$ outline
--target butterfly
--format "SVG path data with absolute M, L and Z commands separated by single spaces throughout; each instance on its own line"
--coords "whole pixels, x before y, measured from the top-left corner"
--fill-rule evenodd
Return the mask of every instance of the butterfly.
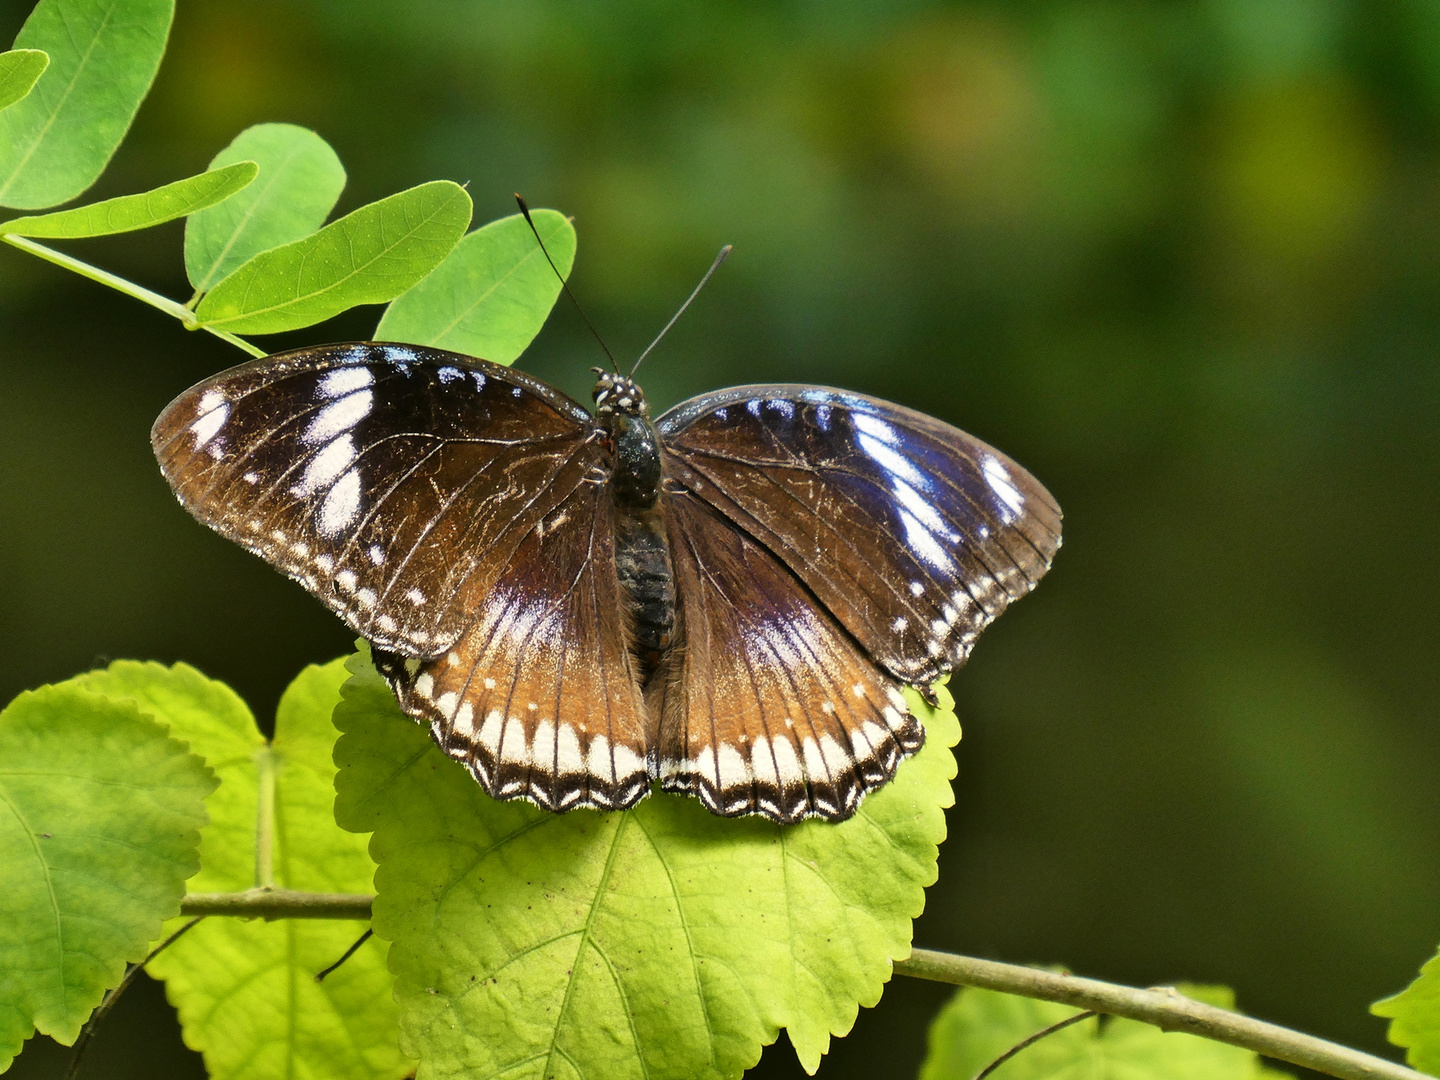
M 301 583 L 362 637 L 403 708 L 496 799 L 525 798 L 549 810 L 630 808 L 652 788 L 692 794 L 717 815 L 760 814 L 777 822 L 845 819 L 924 742 L 901 686 L 925 686 L 964 663 L 979 632 L 1045 574 L 1060 544 L 1061 511 L 1044 486 L 1003 454 L 936 418 L 864 395 L 810 385 L 750 385 L 700 395 L 651 420 L 644 394 L 631 378 L 597 369 L 593 412 L 543 382 L 507 367 L 430 347 L 368 342 L 305 348 L 252 361 L 207 379 L 177 397 L 155 422 L 151 441 L 165 476 L 189 513 Z

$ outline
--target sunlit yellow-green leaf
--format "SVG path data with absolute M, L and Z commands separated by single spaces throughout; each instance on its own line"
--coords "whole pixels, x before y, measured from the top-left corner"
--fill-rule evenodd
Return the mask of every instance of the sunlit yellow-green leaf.
M 561 291 L 561 284 L 521 214 L 517 214 L 489 224 L 467 235 L 436 270 L 389 305 L 375 332 L 375 340 L 434 346 L 510 365 L 537 335 Z M 575 255 L 576 239 L 572 224 L 556 210 L 532 210 L 532 219 L 560 273 L 568 275 Z
M 0 53 L 0 111 L 27 97 L 49 64 L 49 55 L 42 50 L 34 49 L 17 49 Z
M 0 223 L 0 233 L 37 238 L 84 238 L 140 230 L 180 218 L 220 203 L 242 190 L 256 178 L 258 168 L 254 162 L 246 161 L 183 179 L 143 193 L 119 197 L 88 205 L 42 215 L 21 217 Z
M 733 1077 L 752 1065 L 784 1026 L 806 1070 L 814 1071 L 833 1036 L 849 1032 L 860 1006 L 877 1003 L 895 959 L 909 954 L 912 921 L 923 909 L 925 887 L 934 881 L 959 729 L 943 687 L 939 710 L 910 699 L 928 729 L 927 746 L 847 822 L 778 826 L 759 818 L 722 819 L 693 799 L 656 793 L 628 812 L 552 814 L 527 803 L 493 801 L 408 718 L 363 656 L 336 711 L 337 818 L 345 827 L 375 834 L 370 848 L 377 861 L 375 932 L 390 941 L 404 1047 L 421 1060 L 421 1077 L 583 1077 L 592 1079 Z
M 165 981 L 167 995 L 178 1011 L 186 1044 L 202 1053 L 214 1080 L 264 1080 L 281 1075 L 319 1080 L 377 1080 L 405 1076 L 413 1067 L 399 1053 L 396 1008 L 383 945 L 372 939 L 325 981 L 316 983 L 313 975 L 338 959 L 365 929 L 354 921 L 292 920 L 269 922 L 210 917 L 152 962 L 146 970 Z M 92 689 L 135 704 L 163 720 L 211 762 L 222 782 L 208 803 L 212 818 L 201 839 L 202 871 L 189 883 L 192 892 L 245 890 L 257 884 L 259 792 L 273 791 L 273 878 L 278 886 L 324 892 L 369 892 L 373 873 L 364 837 L 341 831 L 334 823 L 331 748 L 336 734 L 329 718 L 345 673 L 340 662 L 305 669 L 281 698 L 274 741 L 267 744 L 246 706 L 228 688 L 187 667 L 120 662 L 87 678 Z
M 46 51 L 51 62 L 27 97 L 0 113 L 0 205 L 23 209 L 51 207 L 78 196 L 97 179 L 124 137 L 159 68 L 174 11 L 174 0 L 39 0 L 16 38 L 15 47 Z
M 1436 956 L 1422 967 L 1419 977 L 1400 993 L 1375 1003 L 1370 1010 L 1376 1015 L 1392 1019 L 1388 1031 L 1388 1039 L 1396 1045 L 1407 1049 L 1407 1061 L 1415 1068 L 1433 1075 L 1440 1075 L 1440 956 Z
M 4 1070 L 34 1029 L 70 1044 L 106 990 L 119 983 L 127 963 L 142 960 L 165 919 L 177 915 L 186 880 L 198 870 L 200 829 L 206 823 L 205 798 L 215 787 L 215 778 L 198 757 L 130 703 L 106 700 L 71 682 L 21 694 L 0 714 L 0 1072 Z
M 185 255 L 187 275 L 197 291 L 204 292 L 258 253 L 305 238 L 320 228 L 333 208 L 346 183 L 346 172 L 332 148 L 315 132 L 292 124 L 268 123 L 248 127 L 210 162 L 211 169 L 253 159 L 261 168 L 259 180 L 234 199 L 190 217 L 186 222 Z
M 388 302 L 420 281 L 446 257 L 462 237 L 471 217 L 471 198 L 458 184 L 435 180 L 363 207 L 303 239 L 257 254 L 213 287 L 195 311 L 201 323 L 237 333 L 273 333 L 312 325 L 357 305 Z

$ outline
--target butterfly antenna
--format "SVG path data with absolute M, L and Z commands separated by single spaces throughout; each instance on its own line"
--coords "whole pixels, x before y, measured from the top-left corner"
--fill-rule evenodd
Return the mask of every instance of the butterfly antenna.
M 616 361 L 608 347 L 570 289 L 564 275 L 560 273 L 544 244 L 533 221 L 526 201 L 519 193 L 515 193 L 515 199 L 541 250 L 559 279 L 563 289 L 596 339 L 618 375 L 620 370 Z
M 695 299 L 701 290 L 731 252 L 733 245 L 727 244 L 719 252 L 709 269 L 686 300 L 652 342 L 642 353 L 635 363 L 630 373 L 631 379 L 642 362 L 656 346 Z

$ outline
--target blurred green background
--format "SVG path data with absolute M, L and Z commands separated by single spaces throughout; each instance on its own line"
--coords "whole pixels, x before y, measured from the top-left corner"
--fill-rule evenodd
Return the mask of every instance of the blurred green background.
M 862 390 L 925 409 L 992 442 L 1033 470 L 1066 507 L 1066 544 L 1049 579 L 992 629 L 953 684 L 965 729 L 955 810 L 916 943 L 1020 962 L 1061 962 L 1089 975 L 1145 985 L 1184 979 L 1231 984 L 1250 1013 L 1386 1053 L 1368 1003 L 1407 984 L 1440 937 L 1440 732 L 1436 729 L 1440 595 L 1432 550 L 1440 533 L 1440 7 L 1429 0 L 1176 0 L 1167 3 L 997 2 L 418 0 L 181 1 L 168 56 L 131 136 L 91 197 L 134 191 L 197 171 L 246 124 L 277 119 L 313 126 L 335 146 L 351 175 L 339 212 L 433 177 L 469 181 L 478 224 L 512 211 L 511 191 L 574 215 L 581 242 L 573 285 L 619 355 L 638 353 L 727 241 L 736 252 L 643 373 L 656 406 L 738 381 L 814 381 Z M 0 255 L 0 699 L 119 656 L 188 661 L 233 684 L 265 716 L 299 666 L 347 651 L 348 633 L 301 590 L 184 516 L 150 458 L 147 427 L 172 395 L 242 356 L 140 305 L 7 248 Z M 912 1075 L 945 989 L 899 979 L 821 1066 L 824 1077 Z M 139 988 L 96 1039 L 90 1077 L 198 1076 L 157 987 Z M 71 248 L 106 267 L 183 300 L 179 225 Z M 595 348 L 572 311 L 561 308 L 520 366 L 587 400 Z M 369 336 L 376 309 L 262 342 L 270 349 Z M 60 1052 L 39 1039 L 13 1075 L 52 1076 Z M 756 1074 L 800 1075 L 783 1037 Z M 30 5 L 2 0 L 0 36 L 8 42 Z

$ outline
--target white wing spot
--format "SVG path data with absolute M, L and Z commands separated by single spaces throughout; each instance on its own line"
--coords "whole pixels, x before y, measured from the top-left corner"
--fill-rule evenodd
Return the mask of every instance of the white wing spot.
M 353 571 L 347 570 L 342 570 L 336 577 L 336 584 L 343 590 L 347 592 L 354 590 L 357 583 L 357 576 Z
M 405 597 L 411 604 L 417 606 L 422 605 L 425 601 L 425 595 L 417 588 L 412 587 L 406 592 Z
M 259 482 L 259 475 L 254 472 L 248 472 L 243 475 L 242 479 L 246 482 L 253 485 Z
M 359 514 L 361 499 L 361 483 L 358 471 L 352 468 L 331 487 L 322 503 L 317 522 L 318 529 L 327 536 L 335 536 L 352 523 Z
M 892 632 L 899 634 L 905 631 L 908 626 L 908 619 L 902 616 L 896 618 L 892 623 Z
M 483 680 L 483 684 L 486 690 L 494 690 L 497 682 L 492 678 L 487 678 Z
M 853 694 L 858 698 L 865 698 L 865 686 L 861 683 L 856 683 L 852 688 Z
M 919 581 L 911 581 L 909 584 L 909 590 L 913 596 L 918 597 L 922 595 L 924 591 L 924 585 Z
M 351 429 L 370 413 L 373 407 L 373 390 L 366 389 L 352 393 L 333 401 L 320 410 L 311 421 L 303 437 L 304 442 L 311 444 L 329 441 Z
M 300 481 L 291 491 L 297 496 L 307 496 L 327 486 L 348 469 L 356 456 L 356 449 L 349 433 L 338 437 L 330 442 L 308 462 Z
M 1024 498 L 1006 468 L 997 458 L 987 455 L 982 462 L 982 472 L 988 484 L 1009 512 L 1002 512 L 1002 518 L 1006 524 L 1013 522 L 1024 506 Z
M 386 555 L 384 549 L 379 545 L 371 545 L 368 550 L 368 555 L 373 565 L 380 566 L 385 562 Z
M 328 372 L 320 381 L 318 388 L 320 395 L 329 398 L 335 398 L 364 388 L 373 384 L 373 374 L 367 366 L 348 366 Z
M 205 445 L 217 434 L 228 418 L 230 410 L 229 405 L 222 402 L 206 412 L 190 425 L 190 430 L 195 436 L 195 446 L 197 450 Z M 202 407 L 205 399 L 202 397 Z

